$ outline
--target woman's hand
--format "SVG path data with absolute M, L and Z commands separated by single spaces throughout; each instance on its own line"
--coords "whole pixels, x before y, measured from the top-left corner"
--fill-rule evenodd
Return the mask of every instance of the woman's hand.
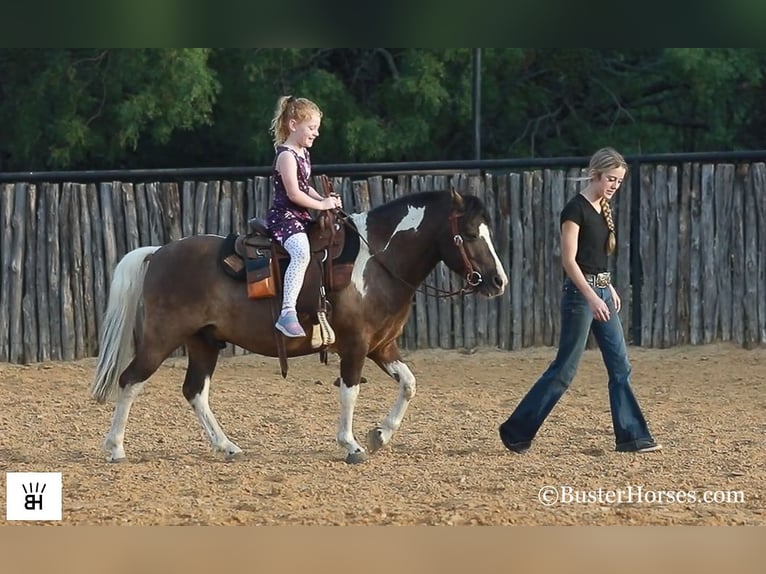
M 591 291 L 591 295 L 588 299 L 589 306 L 592 312 L 594 319 L 600 321 L 608 321 L 610 317 L 610 313 L 609 308 L 605 301 L 598 296 L 595 292 Z
M 621 300 L 616 290 L 612 284 L 610 282 L 609 287 L 611 292 L 612 298 L 614 305 L 616 311 L 619 312 L 621 308 Z

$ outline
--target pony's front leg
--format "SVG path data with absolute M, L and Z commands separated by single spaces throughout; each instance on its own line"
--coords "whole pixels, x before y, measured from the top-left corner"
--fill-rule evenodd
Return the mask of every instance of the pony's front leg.
M 341 405 L 337 437 L 338 444 L 345 449 L 347 453 L 345 460 L 347 463 L 354 464 L 364 462 L 368 459 L 367 454 L 363 448 L 356 440 L 353 433 L 353 419 L 355 406 L 359 393 L 360 387 L 358 383 L 349 387 L 341 376 L 340 385 L 340 405 Z
M 384 360 L 372 357 L 378 365 L 398 383 L 398 394 L 395 402 L 386 418 L 378 425 L 369 431 L 367 435 L 367 444 L 369 451 L 373 453 L 389 443 L 393 435 L 400 427 L 409 404 L 416 393 L 416 378 L 406 364 L 399 359 L 388 362 Z
M 356 402 L 360 391 L 361 369 L 364 359 L 364 354 L 361 360 L 341 358 L 341 375 L 339 383 L 340 413 L 337 434 L 337 443 L 346 450 L 346 462 L 352 464 L 360 463 L 366 461 L 368 457 L 363 447 L 356 441 L 353 431 L 353 419 Z

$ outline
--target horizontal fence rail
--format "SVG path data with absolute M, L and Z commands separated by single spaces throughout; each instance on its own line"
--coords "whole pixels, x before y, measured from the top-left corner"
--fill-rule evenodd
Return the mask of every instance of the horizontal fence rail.
M 258 176 L 241 180 L 68 183 L 24 182 L 0 184 L 0 361 L 18 363 L 95 357 L 113 269 L 124 253 L 141 246 L 158 245 L 193 234 L 244 232 L 248 218 L 264 216 L 271 202 L 271 178 Z M 619 247 L 611 260 L 613 279 L 624 303 L 620 315 L 631 344 L 657 347 L 731 340 L 748 347 L 766 342 L 766 163 L 700 163 L 643 165 L 626 181 L 612 203 Z M 500 258 L 511 279 L 504 296 L 490 300 L 477 296 L 436 299 L 417 293 L 413 301 L 413 311 L 399 342 L 406 348 L 470 348 L 488 346 L 510 349 L 557 344 L 560 327 L 559 309 L 563 272 L 560 264 L 559 215 L 566 201 L 580 190 L 585 172 L 579 166 L 561 169 L 549 168 L 485 174 L 464 173 L 330 178 L 336 191 L 342 195 L 345 211 L 364 211 L 406 194 L 429 189 L 455 189 L 480 196 L 488 206 Z M 462 280 L 440 263 L 425 282 L 448 291 L 459 288 Z M 245 352 L 230 345 L 225 354 Z

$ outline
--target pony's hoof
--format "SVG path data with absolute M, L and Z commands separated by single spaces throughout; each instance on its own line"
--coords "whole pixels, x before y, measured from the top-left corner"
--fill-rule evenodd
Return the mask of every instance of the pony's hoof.
M 360 450 L 356 452 L 348 454 L 345 460 L 346 463 L 351 464 L 359 464 L 367 461 L 369 457 L 366 452 Z
M 376 427 L 367 432 L 367 443 L 368 449 L 370 453 L 374 453 L 386 445 L 383 438 L 383 429 L 380 427 Z
M 126 461 L 126 457 L 124 456 L 117 457 L 110 455 L 106 457 L 106 461 L 109 463 L 114 463 L 112 464 L 118 463 L 122 463 Z
M 242 460 L 244 457 L 244 452 L 240 450 L 238 451 L 226 452 L 224 455 L 225 462 L 234 462 Z
M 228 462 L 238 460 L 243 451 L 239 446 L 230 441 L 228 441 L 222 444 L 215 444 L 211 447 L 214 454 L 221 453 L 225 461 Z

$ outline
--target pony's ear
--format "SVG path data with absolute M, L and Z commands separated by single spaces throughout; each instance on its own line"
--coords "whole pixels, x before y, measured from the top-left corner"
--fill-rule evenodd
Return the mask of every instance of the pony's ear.
M 456 210 L 460 211 L 464 211 L 464 202 L 463 198 L 456 190 L 452 189 L 452 200 L 453 206 Z

